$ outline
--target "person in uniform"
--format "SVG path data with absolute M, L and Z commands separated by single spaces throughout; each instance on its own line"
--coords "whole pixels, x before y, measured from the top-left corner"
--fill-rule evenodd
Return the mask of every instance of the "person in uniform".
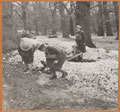
M 25 71 L 29 70 L 29 64 L 33 64 L 34 56 L 35 49 L 36 50 L 41 46 L 40 42 L 35 39 L 31 39 L 26 37 L 27 38 L 22 38 L 19 45 L 18 50 L 19 53 L 22 58 L 22 60 L 25 64 L 26 66 L 26 70 Z
M 45 52 L 46 60 L 46 65 L 42 60 L 42 65 L 43 63 L 45 69 L 47 66 L 50 70 L 50 72 L 54 75 L 50 78 L 52 79 L 57 78 L 56 71 L 58 71 L 62 73 L 62 78 L 65 78 L 67 74 L 67 72 L 63 70 L 62 71 L 62 67 L 66 59 L 66 53 L 60 48 L 55 46 L 42 44 L 40 48 L 38 49 Z
M 81 56 L 78 57 L 78 61 L 81 61 L 83 56 L 83 52 L 84 54 L 86 52 L 85 41 L 85 36 L 84 31 L 83 31 L 81 26 L 79 25 L 77 25 L 75 29 L 76 33 L 75 37 L 75 41 L 77 46 L 76 47 L 77 50 L 76 53 L 81 53 Z

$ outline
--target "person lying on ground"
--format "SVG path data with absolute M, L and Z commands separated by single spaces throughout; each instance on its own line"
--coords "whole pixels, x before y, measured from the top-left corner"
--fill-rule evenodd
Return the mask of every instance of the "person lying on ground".
M 44 70 L 47 66 L 49 68 L 51 73 L 52 73 L 52 77 L 49 79 L 52 79 L 57 78 L 56 71 L 58 71 L 62 73 L 62 78 L 65 78 L 67 76 L 67 72 L 63 70 L 62 71 L 62 67 L 66 59 L 66 55 L 63 49 L 60 48 L 55 46 L 48 45 L 42 44 L 41 47 L 37 48 L 40 50 L 45 52 L 46 59 L 46 63 L 45 61 L 44 64 L 43 63 L 42 61 L 43 67 L 44 65 L 43 69 Z

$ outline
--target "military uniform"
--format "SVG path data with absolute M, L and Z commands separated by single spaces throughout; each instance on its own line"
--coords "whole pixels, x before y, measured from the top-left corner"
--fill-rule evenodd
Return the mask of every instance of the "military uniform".
M 77 32 L 75 41 L 77 45 L 77 47 L 80 51 L 84 53 L 85 51 L 86 53 L 85 43 L 85 39 L 84 32 L 82 31 L 78 31 L 80 32 Z
M 65 50 L 61 50 L 63 49 L 57 47 L 51 46 L 47 45 L 49 46 L 46 46 L 44 52 L 45 52 L 46 60 L 46 64 L 47 66 L 53 74 L 53 77 L 52 75 L 51 79 L 56 78 L 56 73 L 54 72 L 58 71 L 62 73 L 62 77 L 64 78 L 67 74 L 68 73 L 63 70 L 62 71 L 62 67 L 66 59 L 66 55 L 64 51 Z
M 77 25 L 76 28 L 76 36 L 75 41 L 77 45 L 76 48 L 79 53 L 82 52 L 80 53 L 85 53 L 86 51 L 85 42 L 85 38 L 84 31 L 81 30 L 82 27 L 79 25 Z M 82 55 L 78 57 L 77 60 L 80 61 L 82 60 L 83 55 Z
M 66 56 L 65 52 L 61 49 L 50 46 L 48 46 L 45 48 L 45 52 L 47 65 L 51 70 L 52 71 L 56 71 L 62 68 L 63 63 L 64 64 L 66 57 Z M 56 57 L 54 58 L 49 58 L 49 55 L 53 55 Z M 59 63 L 54 63 L 55 60 L 59 61 L 57 62 Z

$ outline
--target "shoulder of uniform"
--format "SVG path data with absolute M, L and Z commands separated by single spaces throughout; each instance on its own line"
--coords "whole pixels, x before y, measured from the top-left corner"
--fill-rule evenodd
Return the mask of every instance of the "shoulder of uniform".
M 47 46 L 44 48 L 48 50 L 55 49 L 51 46 L 47 45 Z
M 47 45 L 46 48 L 51 48 L 51 46 Z

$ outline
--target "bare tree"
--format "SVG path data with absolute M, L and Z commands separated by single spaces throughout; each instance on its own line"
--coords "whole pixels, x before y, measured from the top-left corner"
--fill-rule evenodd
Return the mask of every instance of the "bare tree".
M 2 24 L 2 28 L 3 32 L 2 34 L 3 40 L 2 38 L 3 44 L 3 51 L 17 48 L 19 42 L 19 38 L 17 38 L 17 33 L 15 29 L 14 17 L 13 14 L 14 16 L 13 9 L 12 11 L 13 6 L 12 2 L 5 2 L 7 3 L 3 2 L 3 15 L 2 22 L 3 20 Z
M 41 19 L 41 26 L 43 30 L 42 31 L 45 36 L 47 33 L 48 27 L 50 23 L 49 18 L 50 20 L 50 16 L 49 13 L 50 15 L 49 4 L 48 2 L 39 2 L 39 19 Z
M 26 2 L 24 1 L 24 2 L 15 2 L 14 4 L 15 4 L 16 7 L 14 7 L 14 10 L 22 20 L 23 21 L 23 26 L 25 30 L 27 30 L 27 14 L 26 14 L 27 12 L 26 13 L 27 5 L 28 5 L 28 2 Z M 20 7 L 18 8 L 18 7 Z M 20 8 L 20 9 L 19 9 Z
M 56 26 L 55 28 L 56 24 L 56 18 L 55 20 L 56 15 L 57 3 L 55 2 L 49 2 L 49 7 L 51 12 L 52 18 L 52 35 L 55 35 L 56 33 Z
M 81 25 L 82 26 L 85 33 L 85 37 L 86 45 L 90 47 L 95 47 L 95 46 L 92 41 L 91 37 L 90 26 L 90 20 L 89 22 L 90 14 L 90 2 L 83 2 L 77 1 L 76 4 L 75 17 L 76 15 L 76 25 Z
M 34 16 L 34 21 L 33 19 L 34 22 L 36 34 L 39 35 L 38 20 L 38 12 L 37 14 L 38 10 L 38 4 L 39 6 L 38 2 L 33 2 L 33 6 Z
M 97 36 L 98 28 L 98 21 L 97 23 L 98 17 L 98 2 L 91 2 L 90 5 L 90 21 L 93 34 L 94 32 Z
M 118 13 L 119 15 L 118 10 L 119 10 L 118 7 L 118 1 L 114 1 L 116 2 L 113 2 L 115 12 L 116 18 L 116 22 L 117 34 L 116 40 L 120 39 L 119 38 L 119 18 Z
M 107 2 L 103 2 L 103 7 L 105 19 L 105 23 L 106 31 L 107 36 L 113 36 L 111 26 L 109 14 L 107 7 Z
M 66 10 L 67 13 L 69 17 L 69 33 L 72 35 L 74 35 L 74 17 L 75 3 L 72 1 L 64 3 L 62 1 L 62 4 Z M 68 9 L 67 5 L 71 5 L 70 6 Z
M 104 28 L 103 23 L 104 25 L 103 20 L 104 22 L 103 17 L 103 12 L 102 3 L 100 2 L 98 2 L 98 8 L 99 6 L 98 13 L 98 20 L 97 18 L 98 22 L 97 20 L 98 24 L 98 31 L 97 32 L 98 36 L 104 36 Z
M 65 8 L 63 4 L 63 2 L 58 2 L 58 7 L 60 15 L 61 27 L 63 35 L 63 37 L 67 38 L 68 36 L 69 38 L 69 18 L 67 14 L 65 14 Z

